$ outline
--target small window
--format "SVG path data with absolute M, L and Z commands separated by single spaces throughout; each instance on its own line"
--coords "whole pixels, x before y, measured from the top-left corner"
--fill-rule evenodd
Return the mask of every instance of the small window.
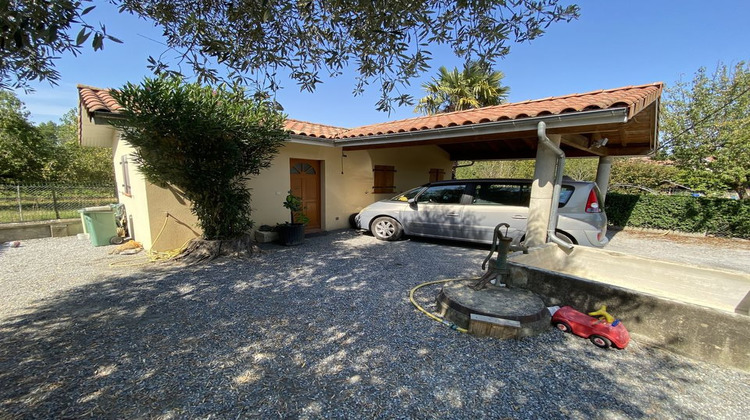
M 444 180 L 445 171 L 443 169 L 433 168 L 429 171 L 430 176 L 429 181 L 430 183 Z
M 391 193 L 395 192 L 394 175 L 396 171 L 394 166 L 380 165 L 375 165 L 373 169 L 374 177 L 373 193 Z
M 122 192 L 127 196 L 131 196 L 131 186 L 129 178 L 129 169 L 128 165 L 129 155 L 122 155 L 120 163 L 121 164 L 122 184 Z
M 311 164 L 305 163 L 297 163 L 297 164 L 291 167 L 290 170 L 290 174 L 304 174 L 315 175 L 316 173 L 315 168 L 310 165 Z
M 423 193 L 418 196 L 417 201 L 419 203 L 453 204 L 459 204 L 465 189 L 465 185 L 439 185 L 427 188 Z

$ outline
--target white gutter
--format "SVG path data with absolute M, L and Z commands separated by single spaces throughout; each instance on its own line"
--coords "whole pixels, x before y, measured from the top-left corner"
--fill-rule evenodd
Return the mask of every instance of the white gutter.
M 603 124 L 623 123 L 627 122 L 627 108 L 607 109 L 537 117 L 465 125 L 413 131 L 408 132 L 361 136 L 361 137 L 338 139 L 334 140 L 334 145 L 342 147 L 353 146 L 362 146 L 427 141 L 439 139 L 446 139 L 471 135 L 482 135 L 536 130 L 538 123 L 543 122 L 550 128 L 559 128 Z
M 318 146 L 331 147 L 336 147 L 334 140 L 326 138 L 320 138 L 303 135 L 289 134 L 288 141 L 292 143 Z
M 546 147 L 557 155 L 555 180 L 552 197 L 552 202 L 550 208 L 547 233 L 547 240 L 552 242 L 566 249 L 573 249 L 572 245 L 559 239 L 556 235 L 556 231 L 558 216 L 558 211 L 565 160 L 565 153 L 546 136 L 546 123 L 540 120 L 537 127 L 537 133 L 540 145 Z

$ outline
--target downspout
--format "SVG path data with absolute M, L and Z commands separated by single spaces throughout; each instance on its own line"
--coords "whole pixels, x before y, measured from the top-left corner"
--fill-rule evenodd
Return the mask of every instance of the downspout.
M 559 239 L 555 233 L 557 225 L 559 201 L 565 161 L 565 153 L 546 136 L 546 124 L 541 120 L 537 126 L 537 131 L 539 144 L 546 147 L 557 155 L 555 181 L 553 191 L 552 201 L 549 215 L 547 235 L 548 242 L 552 242 L 566 249 L 573 249 L 572 245 Z

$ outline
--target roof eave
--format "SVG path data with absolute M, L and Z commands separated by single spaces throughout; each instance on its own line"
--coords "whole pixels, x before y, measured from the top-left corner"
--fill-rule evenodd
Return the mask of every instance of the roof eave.
M 526 118 L 518 120 L 507 120 L 466 125 L 405 132 L 383 134 L 341 139 L 334 140 L 334 145 L 342 147 L 355 147 L 388 144 L 429 141 L 472 135 L 487 135 L 535 130 L 539 122 L 545 122 L 548 129 L 593 125 L 624 123 L 628 121 L 628 109 L 623 107 L 579 112 Z
M 326 138 L 314 137 L 311 136 L 294 134 L 290 133 L 289 136 L 288 141 L 292 143 L 319 146 L 331 147 L 335 147 L 334 140 Z

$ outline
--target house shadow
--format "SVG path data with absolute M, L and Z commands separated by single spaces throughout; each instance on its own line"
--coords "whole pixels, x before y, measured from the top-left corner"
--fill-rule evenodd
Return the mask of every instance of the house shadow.
M 456 334 L 416 312 L 407 299 L 409 289 L 426 280 L 475 275 L 485 250 L 450 248 L 424 241 L 387 243 L 360 237 L 349 230 L 307 240 L 305 245 L 293 248 L 269 247 L 264 255 L 250 260 L 223 260 L 196 268 L 154 267 L 104 277 L 85 285 L 44 299 L 0 323 L 0 412 L 2 417 L 111 418 L 169 417 L 323 417 L 329 414 L 360 417 L 524 417 L 553 412 L 565 417 L 642 417 L 667 413 L 678 418 L 702 415 L 681 405 L 682 396 L 659 385 L 665 374 L 683 389 L 694 385 L 689 374 L 695 367 L 654 349 L 636 346 L 637 359 L 624 352 L 603 352 L 583 340 L 553 331 L 531 339 L 503 341 Z M 427 306 L 434 300 L 435 288 L 424 288 L 420 297 Z M 639 401 L 644 396 L 661 404 L 656 409 Z

